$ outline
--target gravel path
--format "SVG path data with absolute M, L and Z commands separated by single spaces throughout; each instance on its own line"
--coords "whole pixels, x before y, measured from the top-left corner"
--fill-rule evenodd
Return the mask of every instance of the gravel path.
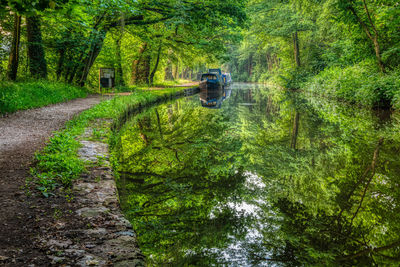
M 37 213 L 48 214 L 49 202 L 39 196 L 27 197 L 23 187 L 28 176 L 34 152 L 42 148 L 53 132 L 63 127 L 63 125 L 75 115 L 102 101 L 102 96 L 91 96 L 86 98 L 41 108 L 14 113 L 0 119 L 0 203 L 1 207 L 0 218 L 0 265 L 23 266 L 30 262 L 40 262 L 40 258 L 45 258 L 44 252 L 38 251 L 33 245 L 34 238 L 39 235 L 38 231 L 44 231 L 38 225 L 41 215 Z

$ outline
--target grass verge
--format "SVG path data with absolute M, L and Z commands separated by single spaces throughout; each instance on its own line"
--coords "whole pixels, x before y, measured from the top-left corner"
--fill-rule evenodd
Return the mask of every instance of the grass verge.
M 83 112 L 72 120 L 67 123 L 65 129 L 57 132 L 54 135 L 49 141 L 44 149 L 35 155 L 36 165 L 31 169 L 31 173 L 34 177 L 33 181 L 37 189 L 40 190 L 45 197 L 51 196 L 56 188 L 67 188 L 72 185 L 72 181 L 80 176 L 85 170 L 85 163 L 80 160 L 78 156 L 78 151 L 80 146 L 79 139 L 91 122 L 100 119 L 108 119 L 115 122 L 114 128 L 118 129 L 121 122 L 135 110 L 155 103 L 183 92 L 184 88 L 166 88 L 166 89 L 154 91 L 141 90 L 137 90 L 128 96 L 117 96 L 110 100 L 104 101 L 90 109 Z
M 62 83 L 46 81 L 19 82 L 0 82 L 0 114 L 10 113 L 18 110 L 22 110 L 40 107 L 61 102 L 63 102 L 77 98 L 86 97 L 88 93 L 87 89 L 74 86 Z

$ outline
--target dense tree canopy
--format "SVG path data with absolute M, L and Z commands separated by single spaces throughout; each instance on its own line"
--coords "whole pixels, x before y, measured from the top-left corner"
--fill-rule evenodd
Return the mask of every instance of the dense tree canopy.
M 207 61 L 217 61 L 224 49 L 224 45 L 235 39 L 237 28 L 243 26 L 246 19 L 243 0 L 224 1 L 104 1 L 83 1 L 1 1 L 3 7 L 1 28 L 4 34 L 2 41 L 3 59 L 2 63 L 3 77 L 6 73 L 7 51 L 10 51 L 9 58 L 8 77 L 13 80 L 26 74 L 21 71 L 17 74 L 18 70 L 28 65 L 31 77 L 46 78 L 49 73 L 49 78 L 82 85 L 88 81 L 94 83 L 97 71 L 92 65 L 114 67 L 118 70 L 120 84 L 130 83 L 130 81 L 152 83 L 157 75 L 164 78 L 160 73 L 161 67 L 175 68 L 172 78 L 187 77 L 201 66 L 205 67 Z
M 244 81 L 272 81 L 289 89 L 305 89 L 315 92 L 322 79 L 324 90 L 317 90 L 338 98 L 371 106 L 387 106 L 396 105 L 400 94 L 398 81 L 400 56 L 399 13 L 398 2 L 394 0 L 324 0 L 320 1 L 308 0 L 270 0 L 189 1 L 171 0 L 147 1 L 62 0 L 10 1 L 2 0 L 0 17 L 2 34 L 0 52 L 1 59 L 0 76 L 12 80 L 32 77 L 63 81 L 71 84 L 95 86 L 98 81 L 98 67 L 115 67 L 117 75 L 117 85 L 150 84 L 166 80 L 193 79 L 198 72 L 203 72 L 209 67 L 223 65 L 225 71 L 232 72 L 235 80 Z
M 323 78 L 326 82 L 319 91 L 331 93 L 336 97 L 369 105 L 389 105 L 394 104 L 393 95 L 399 93 L 399 85 L 397 81 L 400 58 L 399 47 L 400 38 L 399 31 L 399 17 L 400 11 L 398 1 L 392 0 L 377 1 L 369 0 L 329 0 L 317 1 L 307 0 L 297 1 L 287 0 L 283 1 L 249 0 L 247 7 L 247 11 L 250 21 L 248 29 L 243 31 L 244 40 L 240 45 L 236 44 L 230 51 L 230 62 L 226 63 L 226 67 L 240 80 L 265 81 L 272 79 L 285 87 L 293 89 L 313 87 L 317 87 Z M 375 103 L 364 101 L 360 98 L 371 99 L 372 94 Z M 357 78 L 364 80 L 362 84 L 357 84 Z M 342 71 L 347 73 L 341 76 Z M 343 76 L 347 81 L 342 81 Z M 357 85 L 352 85 L 353 80 Z M 368 79 L 372 75 L 374 79 Z

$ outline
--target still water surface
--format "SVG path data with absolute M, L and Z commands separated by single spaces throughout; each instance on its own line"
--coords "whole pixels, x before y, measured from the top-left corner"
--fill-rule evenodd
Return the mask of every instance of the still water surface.
M 285 266 L 389 265 L 398 264 L 400 259 L 400 150 L 399 117 L 395 114 L 373 111 L 296 93 L 286 93 L 257 84 L 234 84 L 215 107 L 205 107 L 197 95 L 155 107 L 132 119 L 121 130 L 118 148 L 120 178 L 118 184 L 122 207 L 137 232 L 140 245 L 150 265 L 191 266 Z

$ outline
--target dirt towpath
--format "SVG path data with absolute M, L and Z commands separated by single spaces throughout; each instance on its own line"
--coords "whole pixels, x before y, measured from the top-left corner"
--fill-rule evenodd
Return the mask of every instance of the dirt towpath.
M 12 266 L 47 265 L 45 252 L 35 247 L 34 239 L 44 231 L 42 225 L 46 217 L 51 217 L 51 206 L 57 201 L 62 204 L 62 200 L 53 199 L 49 201 L 39 196 L 27 196 L 23 188 L 31 166 L 34 152 L 42 148 L 53 132 L 63 127 L 63 125 L 75 115 L 99 103 L 103 98 L 99 96 L 91 96 L 86 98 L 40 108 L 14 113 L 0 119 L 0 245 L 0 265 Z

